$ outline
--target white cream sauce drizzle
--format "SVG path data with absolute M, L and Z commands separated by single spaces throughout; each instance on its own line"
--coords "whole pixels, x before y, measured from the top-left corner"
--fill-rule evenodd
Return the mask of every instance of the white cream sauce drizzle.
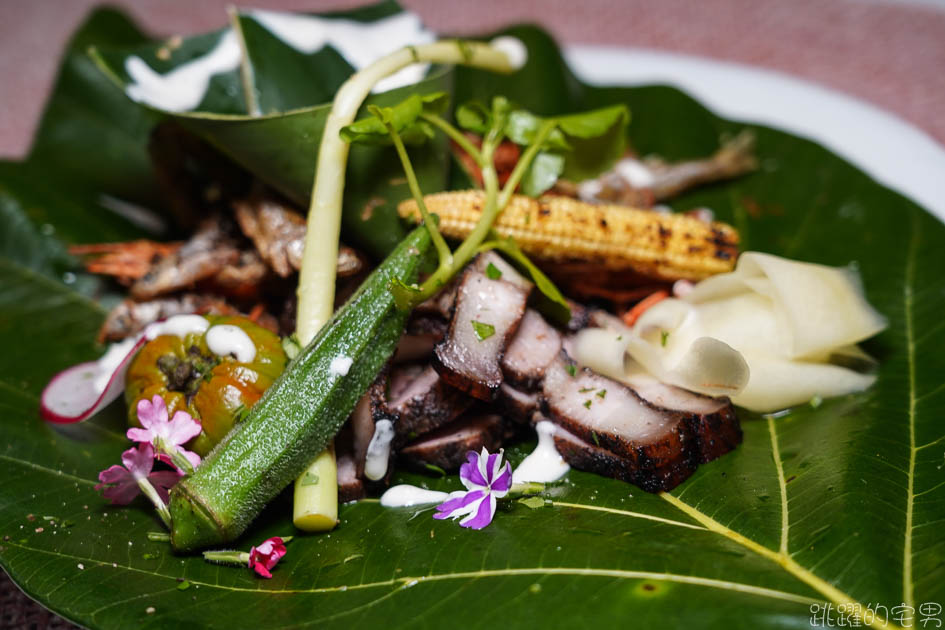
M 197 315 L 175 315 L 163 321 L 150 324 L 145 328 L 143 332 L 117 343 L 112 344 L 106 352 L 97 362 L 95 374 L 92 380 L 92 386 L 97 396 L 105 391 L 114 374 L 128 354 L 142 337 L 151 340 L 162 335 L 174 335 L 182 338 L 191 333 L 201 333 L 207 330 L 209 323 L 204 317 Z
M 380 504 L 385 507 L 392 508 L 439 503 L 446 501 L 449 497 L 448 493 L 426 489 L 406 484 L 400 484 L 390 488 L 380 497 Z
M 150 324 L 145 328 L 144 335 L 148 340 L 152 340 L 161 335 L 172 335 L 182 338 L 189 334 L 199 334 L 205 332 L 209 327 L 209 323 L 206 318 L 199 315 L 175 315 L 163 321 Z
M 215 354 L 219 356 L 234 356 L 239 363 L 248 363 L 254 360 L 256 355 L 256 347 L 247 333 L 237 326 L 225 324 L 211 327 L 206 333 L 206 338 L 207 347 Z
M 379 420 L 375 425 L 375 430 L 366 452 L 365 467 L 364 471 L 367 478 L 374 481 L 382 479 L 386 474 L 390 456 L 390 447 L 394 434 L 392 422 L 388 420 Z
M 417 15 L 405 12 L 369 23 L 305 15 L 256 10 L 249 12 L 249 16 L 287 45 L 305 54 L 312 54 L 329 44 L 356 70 L 361 70 L 383 56 L 405 46 L 429 43 L 435 40 L 434 33 L 424 28 Z M 131 56 L 125 59 L 125 69 L 132 82 L 126 87 L 126 94 L 134 100 L 166 111 L 181 112 L 195 110 L 204 98 L 214 75 L 236 70 L 240 64 L 241 50 L 233 29 L 227 29 L 213 49 L 205 55 L 180 65 L 166 74 L 158 74 L 141 57 Z M 372 91 L 381 92 L 417 82 L 423 78 L 430 64 L 414 64 L 378 82 Z
M 230 29 L 225 31 L 215 47 L 206 55 L 180 65 L 173 70 L 163 75 L 156 72 L 143 60 L 135 55 L 125 59 L 125 70 L 133 82 L 126 87 L 126 94 L 132 99 L 162 110 L 176 112 L 190 111 L 195 109 L 203 99 L 208 89 L 211 78 L 215 75 L 235 70 L 240 64 L 240 48 L 234 32 Z
M 513 483 L 533 482 L 548 483 L 558 480 L 569 471 L 570 467 L 556 450 L 554 442 L 555 425 L 549 421 L 543 420 L 536 424 L 536 431 L 538 435 L 538 444 L 535 450 L 525 458 L 513 473 Z
M 332 359 L 329 368 L 329 372 L 331 376 L 346 376 L 348 373 L 353 363 L 353 359 L 350 357 L 339 355 Z
M 364 23 L 351 20 L 322 18 L 315 16 L 257 10 L 250 13 L 251 17 L 286 44 L 305 54 L 311 54 L 329 45 L 339 52 L 356 70 L 361 70 L 381 57 L 406 46 L 430 43 L 436 39 L 433 32 L 425 29 L 416 14 L 404 12 L 370 23 Z M 414 64 L 378 82 L 373 89 L 375 93 L 382 92 L 421 81 L 429 64 Z

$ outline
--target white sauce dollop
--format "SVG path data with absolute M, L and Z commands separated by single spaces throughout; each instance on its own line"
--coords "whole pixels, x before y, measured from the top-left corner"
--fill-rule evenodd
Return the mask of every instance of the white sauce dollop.
M 528 55 L 527 48 L 521 40 L 515 37 L 509 36 L 500 36 L 490 41 L 490 46 L 506 54 L 513 69 L 518 70 L 522 68 L 527 61 Z
M 209 327 L 209 322 L 202 316 L 189 314 L 187 315 L 175 315 L 163 321 L 150 324 L 144 329 L 144 335 L 148 340 L 152 340 L 161 335 L 171 335 L 183 338 L 189 334 L 200 334 L 206 331 Z
M 535 450 L 525 458 L 513 473 L 513 483 L 519 483 L 532 482 L 549 483 L 557 480 L 564 476 L 571 468 L 557 451 L 554 443 L 555 425 L 549 421 L 544 420 L 537 423 L 538 444 Z
M 339 376 L 346 376 L 348 373 L 353 363 L 353 358 L 341 355 L 340 355 L 333 358 L 330 364 L 329 369 L 330 375 L 334 377 Z
M 256 355 L 256 348 L 248 334 L 238 326 L 230 325 L 216 325 L 207 330 L 205 339 L 208 347 L 213 353 L 219 356 L 234 356 L 239 363 L 246 363 L 253 361 Z
M 390 445 L 395 433 L 391 420 L 380 420 L 375 425 L 375 430 L 367 449 L 364 472 L 367 478 L 374 481 L 382 479 L 387 471 L 390 455 Z
M 125 70 L 133 82 L 126 87 L 126 94 L 133 100 L 167 111 L 178 112 L 189 111 L 197 108 L 208 90 L 211 78 L 215 75 L 235 70 L 240 64 L 240 47 L 234 32 L 230 28 L 222 36 L 215 47 L 208 54 L 181 65 L 164 75 L 155 72 L 141 57 L 131 56 L 125 59 Z
M 381 505 L 388 508 L 407 507 L 444 502 L 449 498 L 449 494 L 445 492 L 435 491 L 404 484 L 400 484 L 390 488 L 381 496 L 380 501 Z

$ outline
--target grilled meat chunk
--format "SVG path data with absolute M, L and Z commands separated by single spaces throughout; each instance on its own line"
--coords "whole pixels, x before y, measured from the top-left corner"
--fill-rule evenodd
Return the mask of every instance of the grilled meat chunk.
M 502 369 L 507 382 L 525 389 L 532 389 L 539 385 L 544 375 L 545 369 L 558 355 L 562 346 L 562 336 L 556 329 L 547 323 L 537 311 L 527 309 L 519 327 L 511 341 L 502 359 Z
M 531 285 L 496 255 L 494 265 L 498 270 L 500 264 L 508 268 L 501 272 L 501 277 L 490 277 L 488 271 L 482 272 L 473 267 L 465 272 L 458 288 L 454 312 L 446 338 L 436 346 L 433 365 L 446 382 L 480 400 L 490 401 L 494 399 L 503 380 L 500 364 L 503 355 L 523 316 Z M 481 260 L 489 258 L 480 255 Z
M 400 450 L 400 457 L 415 465 L 434 465 L 446 470 L 456 469 L 463 464 L 469 451 L 479 451 L 484 447 L 490 451 L 497 451 L 507 434 L 500 415 L 485 413 L 470 413 L 455 421 L 439 428 Z

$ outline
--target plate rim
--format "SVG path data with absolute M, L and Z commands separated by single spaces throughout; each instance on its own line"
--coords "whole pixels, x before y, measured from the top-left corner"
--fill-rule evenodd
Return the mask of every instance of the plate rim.
M 816 142 L 845 159 L 883 185 L 904 195 L 926 209 L 940 221 L 945 221 L 945 147 L 918 127 L 895 114 L 856 97 L 819 84 L 774 70 L 727 61 L 640 48 L 581 44 L 565 46 L 563 51 L 567 63 L 582 80 L 593 85 L 642 85 L 667 84 L 681 89 L 719 116 L 773 127 Z

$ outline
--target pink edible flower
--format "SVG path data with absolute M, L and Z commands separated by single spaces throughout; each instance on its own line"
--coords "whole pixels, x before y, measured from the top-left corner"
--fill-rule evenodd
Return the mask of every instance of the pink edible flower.
M 467 491 L 452 492 L 449 499 L 436 507 L 437 513 L 432 516 L 436 519 L 456 518 L 465 517 L 458 523 L 464 527 L 482 529 L 492 522 L 496 509 L 496 500 L 505 496 L 512 486 L 512 473 L 510 464 L 502 461 L 502 453 L 490 454 L 484 447 L 479 455 L 470 450 L 467 455 L 468 461 L 460 467 L 460 478 Z
M 154 451 L 152 445 L 145 443 L 124 451 L 121 457 L 123 466 L 114 465 L 98 474 L 100 483 L 95 486 L 95 490 L 102 490 L 104 497 L 110 500 L 112 504 L 127 505 L 142 491 L 142 482 L 152 486 L 162 501 L 166 503 L 168 499 L 168 489 L 178 482 L 180 475 L 174 471 L 153 471 Z
M 183 455 L 193 468 L 199 466 L 201 459 L 199 455 L 181 446 L 201 433 L 201 425 L 187 411 L 179 410 L 169 420 L 166 404 L 161 396 L 155 395 L 150 402 L 144 398 L 138 402 L 137 409 L 138 419 L 143 428 L 129 428 L 126 434 L 128 439 L 138 442 L 151 444 L 158 453 L 158 458 L 180 470 L 181 467 L 174 463 L 173 456 L 175 450 Z
M 271 537 L 258 546 L 252 547 L 249 556 L 248 565 L 259 575 L 265 578 L 272 578 L 270 571 L 286 553 L 286 547 L 281 537 Z

